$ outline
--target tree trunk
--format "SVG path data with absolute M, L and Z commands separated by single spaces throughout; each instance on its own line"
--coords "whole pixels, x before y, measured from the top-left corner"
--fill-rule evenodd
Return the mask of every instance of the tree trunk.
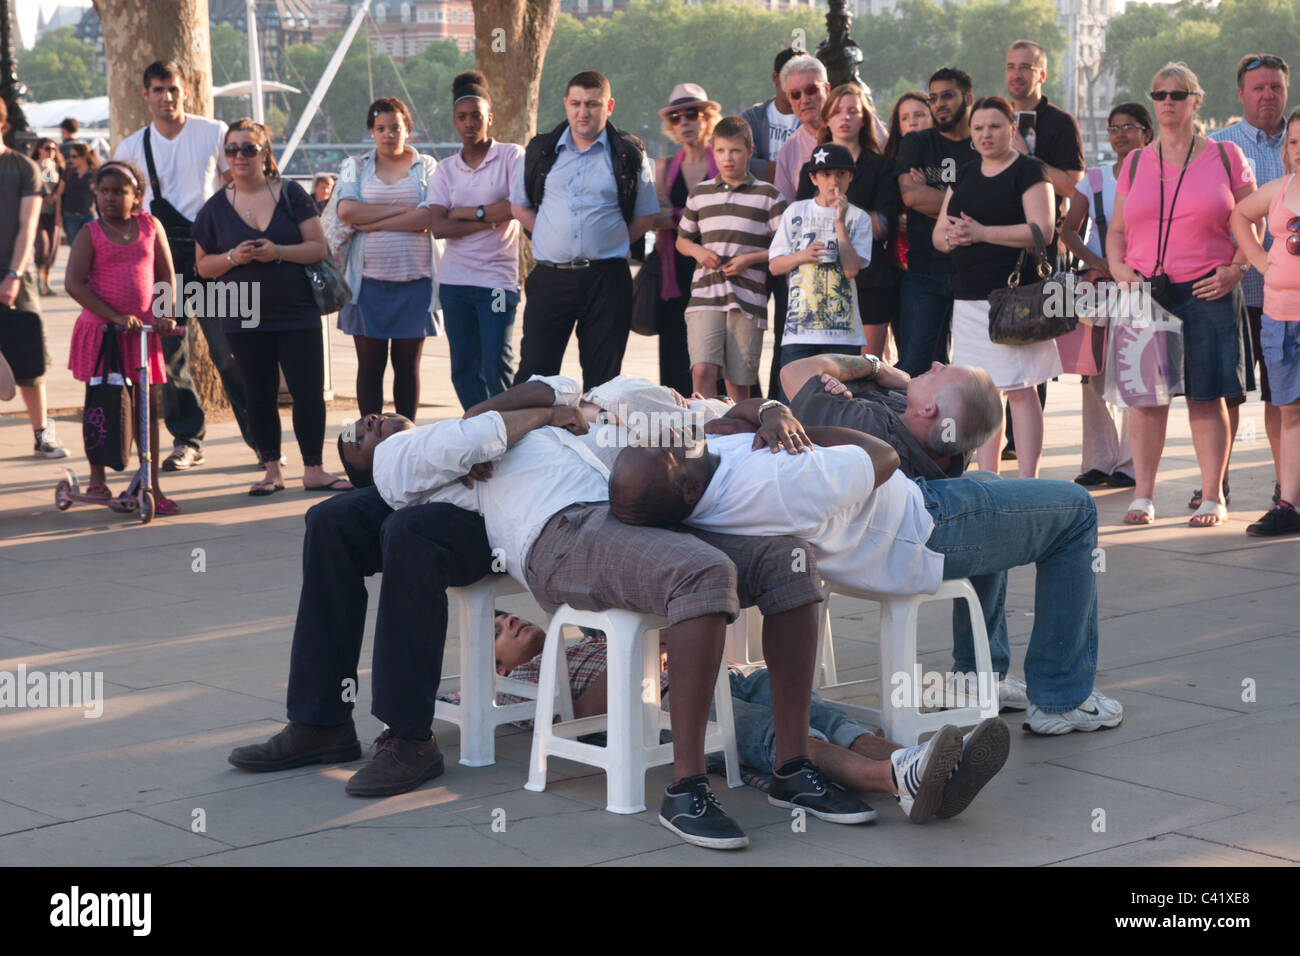
M 493 135 L 496 140 L 526 145 L 535 132 L 539 101 L 540 80 L 546 52 L 559 13 L 559 0 L 475 0 L 476 66 L 486 76 L 492 96 Z M 532 268 L 531 242 L 520 242 L 521 278 Z
M 143 70 L 153 61 L 175 60 L 184 72 L 186 97 L 184 107 L 187 114 L 213 116 L 208 0 L 92 0 L 101 20 L 107 66 L 111 142 L 114 150 L 124 137 L 151 122 L 148 106 L 141 94 Z M 189 323 L 189 367 L 201 402 L 206 410 L 228 409 L 228 402 L 197 322 Z

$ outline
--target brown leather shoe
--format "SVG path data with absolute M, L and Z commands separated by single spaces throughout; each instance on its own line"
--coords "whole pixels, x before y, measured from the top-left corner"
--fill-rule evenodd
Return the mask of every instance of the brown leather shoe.
M 444 773 L 444 759 L 434 736 L 422 742 L 395 737 L 391 730 L 385 730 L 375 742 L 375 749 L 371 760 L 348 781 L 346 789 L 350 795 L 366 797 L 390 796 L 413 790 L 421 784 Z
M 259 772 L 279 771 L 314 763 L 342 763 L 359 759 L 362 751 L 351 719 L 345 724 L 334 726 L 321 726 L 292 722 L 265 743 L 235 748 L 227 758 L 231 764 L 246 771 Z

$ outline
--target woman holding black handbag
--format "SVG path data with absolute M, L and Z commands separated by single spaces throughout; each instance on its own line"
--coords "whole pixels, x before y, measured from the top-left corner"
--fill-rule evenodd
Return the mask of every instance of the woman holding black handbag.
M 1017 269 L 1022 250 L 1032 250 L 1023 282 L 1035 282 L 1036 247 L 1053 236 L 1054 202 L 1042 161 L 1020 154 L 1011 146 L 1015 127 L 1011 105 L 1004 98 L 993 96 L 976 100 L 971 109 L 972 144 L 981 157 L 962 166 L 945 196 L 933 233 L 934 248 L 952 255 L 954 304 L 953 320 L 954 362 L 986 368 L 999 390 L 1006 393 L 1017 440 L 1019 477 L 1037 477 L 1043 442 L 1043 412 L 1036 393 L 1037 385 L 1061 373 L 1058 347 L 1050 340 L 1015 346 L 995 343 L 990 336 L 990 293 L 1006 287 L 1009 275 Z M 998 430 L 977 452 L 980 469 L 998 471 L 1001 434 Z
M 231 124 L 225 138 L 225 152 L 234 181 L 207 201 L 191 230 L 196 244 L 196 270 L 200 276 L 232 284 L 221 298 L 225 307 L 220 321 L 247 385 L 249 418 L 258 453 L 266 469 L 265 477 L 250 488 L 250 496 L 266 496 L 285 488 L 280 463 L 281 430 L 278 407 L 279 372 L 281 368 L 293 399 L 293 426 L 304 464 L 303 488 L 308 491 L 343 491 L 352 486 L 321 467 L 325 425 L 323 341 L 319 310 L 305 268 L 325 260 L 328 251 L 312 199 L 298 184 L 282 180 L 272 155 L 268 129 L 246 117 Z
M 1202 498 L 1189 524 L 1206 528 L 1223 523 L 1227 518 L 1225 477 L 1231 441 L 1230 406 L 1245 396 L 1245 353 L 1239 317 L 1245 307 L 1239 285 L 1249 267 L 1233 241 L 1229 221 L 1235 204 L 1255 190 L 1253 174 L 1237 144 L 1212 142 L 1195 133 L 1196 113 L 1203 96 L 1197 77 L 1184 63 L 1169 63 L 1153 77 L 1151 93 L 1160 134 L 1155 145 L 1131 152 L 1118 177 L 1113 215 L 1107 231 L 1106 250 L 1111 273 L 1118 283 L 1144 282 L 1153 298 L 1182 321 L 1187 403 L 1194 447 L 1201 473 Z M 1149 524 L 1155 519 L 1153 500 L 1156 475 L 1164 444 L 1170 405 L 1131 408 L 1130 421 L 1136 493 L 1123 521 L 1130 524 Z

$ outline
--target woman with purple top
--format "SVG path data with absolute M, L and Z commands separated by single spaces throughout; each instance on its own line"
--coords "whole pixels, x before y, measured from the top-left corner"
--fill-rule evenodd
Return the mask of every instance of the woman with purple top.
M 430 180 L 429 199 L 432 236 L 446 240 L 440 271 L 439 293 L 450 349 L 452 384 L 465 410 L 510 387 L 514 374 L 511 338 L 519 301 L 518 252 L 520 225 L 512 217 L 508 196 L 510 184 L 525 152 L 521 146 L 494 141 L 488 134 L 493 119 L 486 78 L 476 70 L 459 74 L 452 83 L 454 125 L 462 141 L 462 150 L 437 166 Z

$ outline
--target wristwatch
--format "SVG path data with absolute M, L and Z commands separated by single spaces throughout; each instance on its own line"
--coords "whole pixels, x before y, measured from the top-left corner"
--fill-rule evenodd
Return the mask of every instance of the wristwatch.
M 484 205 L 480 204 L 476 208 L 475 212 L 476 218 L 479 222 L 485 221 L 486 215 L 486 210 Z
M 865 354 L 860 356 L 871 363 L 871 369 L 870 374 L 866 377 L 869 381 L 877 378 L 882 364 L 880 359 L 876 356 L 869 354 Z
M 11 268 L 6 270 L 4 278 L 12 278 L 21 279 L 22 274 L 18 271 Z
M 1248 262 L 1242 262 L 1238 263 L 1234 263 L 1242 272 L 1243 276 L 1247 274 L 1250 270 L 1251 266 Z
M 784 404 L 776 400 L 767 400 L 760 404 L 757 411 L 757 416 L 759 424 L 761 425 L 764 412 L 772 408 L 787 408 Z

